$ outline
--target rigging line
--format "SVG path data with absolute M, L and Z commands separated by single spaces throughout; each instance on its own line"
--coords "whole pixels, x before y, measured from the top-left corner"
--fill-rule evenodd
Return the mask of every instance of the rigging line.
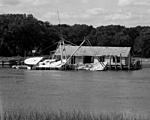
M 63 36 L 61 32 L 61 28 L 60 24 L 61 24 L 59 12 L 58 8 L 57 10 L 58 20 L 58 22 L 59 26 L 58 24 L 59 30 L 59 36 L 62 41 Z
M 84 40 L 80 45 L 79 47 L 78 45 L 78 47 L 71 55 L 67 60 L 65 64 L 69 61 L 74 54 L 79 50 L 86 40 L 85 38 Z
M 60 22 L 59 11 L 57 8 L 58 20 L 60 26 L 61 20 Z
M 52 57 L 52 59 L 54 59 L 56 51 L 57 51 L 60 45 L 61 44 L 57 44 L 57 46 L 55 50 L 53 51 L 54 53 Z M 60 43 L 59 41 L 58 43 Z
M 77 45 L 71 42 L 64 39 L 64 41 L 65 41 L 73 45 L 77 46 Z
M 57 43 L 58 45 L 58 42 L 55 42 L 55 43 L 49 46 L 42 50 L 43 51 L 47 50 L 47 49 L 52 47 L 53 46 Z

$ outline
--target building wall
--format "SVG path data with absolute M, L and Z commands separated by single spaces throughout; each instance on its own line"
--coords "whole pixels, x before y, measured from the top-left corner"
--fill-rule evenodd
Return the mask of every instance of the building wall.
M 127 60 L 126 58 L 122 58 L 121 62 L 117 62 L 115 63 L 115 62 L 112 57 L 110 62 L 110 58 L 105 58 L 105 62 L 106 60 L 109 65 L 111 62 L 111 65 L 116 65 L 117 64 L 118 65 L 122 64 L 123 65 L 127 65 L 126 59 Z
M 109 65 L 111 61 L 111 65 L 116 65 L 114 64 L 120 65 L 120 64 L 124 65 L 128 65 L 129 60 L 128 57 L 123 57 L 121 58 L 121 62 L 119 61 L 115 63 L 115 59 L 114 61 L 112 57 L 110 62 L 110 57 L 105 57 L 103 62 L 106 61 Z M 75 59 L 75 64 L 84 64 L 84 57 L 82 56 L 76 56 Z M 98 62 L 97 57 L 94 57 L 93 63 L 97 63 Z M 117 58 L 120 59 L 120 58 L 121 57 Z
M 75 64 L 83 64 L 84 60 L 82 59 L 85 57 L 81 56 L 76 56 L 75 59 Z
M 110 57 L 108 56 L 104 56 L 106 57 L 102 56 L 104 57 L 104 61 L 101 62 L 103 62 L 107 61 L 108 65 L 110 65 L 110 61 L 111 63 L 111 65 L 117 65 L 115 64 L 120 65 L 120 64 L 124 65 L 128 65 L 129 63 L 130 56 L 128 57 L 123 57 L 121 58 L 121 62 L 119 61 L 115 63 L 115 60 L 112 60 L 115 58 L 111 57 L 111 61 L 110 60 Z M 84 60 L 85 62 L 84 58 L 86 57 L 82 56 L 74 56 L 72 61 L 72 59 L 70 59 L 69 63 L 72 64 L 84 64 Z M 97 63 L 98 62 L 97 57 L 94 57 L 93 55 L 93 61 L 92 59 L 93 63 Z M 120 57 L 117 58 L 120 59 Z M 67 57 L 69 57 L 68 55 Z M 101 60 L 103 60 L 102 58 Z

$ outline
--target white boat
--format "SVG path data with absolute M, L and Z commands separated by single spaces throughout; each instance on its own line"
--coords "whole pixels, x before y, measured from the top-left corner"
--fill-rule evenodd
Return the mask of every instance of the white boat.
M 64 58 L 61 62 L 61 60 L 57 61 L 56 59 L 45 59 L 44 61 L 40 62 L 39 63 L 36 67 L 38 69 L 43 69 L 41 68 L 45 69 L 43 68 L 55 69 L 59 69 L 65 64 L 66 60 Z
M 44 57 L 31 57 L 24 60 L 24 62 L 25 64 L 31 66 L 32 65 L 33 66 L 38 64 L 43 58 Z
M 53 68 L 61 69 L 62 66 L 65 65 L 66 61 L 66 59 L 62 59 L 64 60 L 57 61 L 50 64 L 50 68 L 55 69 Z
M 107 62 L 98 62 L 94 63 L 91 63 L 83 65 L 83 64 L 78 66 L 77 69 L 78 70 L 83 70 L 96 71 L 104 71 L 107 65 Z
M 26 69 L 31 70 L 31 67 L 26 65 L 13 65 L 12 68 L 15 69 Z
M 45 69 L 43 68 L 48 69 L 63 69 L 63 68 L 66 64 L 66 67 L 68 63 L 71 58 L 78 50 L 79 48 L 80 50 L 80 48 L 85 41 L 85 40 L 81 43 L 79 47 L 75 50 L 69 58 L 66 57 L 64 41 L 63 40 L 59 42 L 59 46 L 61 55 L 59 60 L 53 59 L 46 59 L 38 63 L 36 67 L 38 69 Z
M 38 63 L 39 64 L 35 67 L 40 68 L 49 68 L 52 63 L 56 62 L 56 60 L 54 59 L 46 59 L 42 61 Z
M 97 62 L 96 64 L 95 62 L 89 70 L 92 71 L 101 71 L 105 70 L 106 66 L 107 66 L 107 62 Z
M 64 59 L 64 54 L 62 50 L 61 53 L 61 59 L 57 60 L 59 59 L 45 59 L 42 61 L 41 59 L 40 61 L 36 66 L 37 69 L 61 69 L 61 67 L 65 64 L 67 60 L 66 61 L 66 56 Z M 60 41 L 59 44 L 61 47 L 61 48 L 64 47 L 64 41 Z

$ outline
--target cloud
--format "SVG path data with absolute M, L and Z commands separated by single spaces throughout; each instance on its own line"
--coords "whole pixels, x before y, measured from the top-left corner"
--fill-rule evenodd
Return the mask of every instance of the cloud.
M 91 15 L 97 15 L 101 13 L 105 12 L 105 10 L 101 8 L 91 8 L 93 9 L 89 9 L 85 12 Z
M 148 0 L 145 0 L 141 1 L 135 1 L 134 4 L 135 5 L 148 6 L 150 6 L 150 1 Z
M 46 12 L 42 17 L 42 19 L 47 21 L 47 20 L 51 21 L 52 20 L 55 24 L 55 22 L 58 23 L 58 15 L 57 11 L 55 12 L 56 11 L 52 12 Z M 66 12 L 62 12 L 60 13 L 59 14 L 60 21 L 65 21 L 63 20 L 67 21 L 68 19 L 72 19 L 72 20 L 78 17 L 77 16 L 75 13 Z
M 88 3 L 90 1 L 88 0 L 81 0 L 83 4 L 84 3 Z
M 149 21 L 150 17 L 150 10 L 148 10 L 150 7 L 150 0 L 108 0 L 111 2 L 106 4 L 106 0 L 97 0 L 94 2 L 91 0 L 61 0 L 0 0 L 0 13 L 22 13 L 33 14 L 36 18 L 44 21 L 48 21 L 53 24 L 58 24 L 58 20 L 57 9 L 58 8 L 60 12 L 60 16 L 61 24 L 81 24 L 104 25 L 113 23 L 116 24 L 133 25 L 137 24 L 141 25 L 145 23 L 150 23 Z M 115 2 L 113 1 L 117 1 L 117 7 Z
M 115 11 L 106 10 L 101 8 L 91 8 L 93 9 L 89 9 L 84 12 L 80 11 L 81 12 L 61 12 L 60 15 L 61 24 L 87 24 L 91 25 L 91 24 L 96 26 L 99 25 L 114 24 L 129 25 L 131 20 L 133 24 L 134 22 L 139 20 L 140 15 L 134 15 L 132 12 L 128 11 L 121 10 Z M 50 21 L 50 23 L 54 24 L 58 24 L 58 19 L 57 12 L 50 12 L 46 14 L 42 17 L 43 20 Z
M 57 13 L 53 12 L 49 12 L 45 13 L 42 17 L 45 19 L 50 18 L 57 17 Z
M 81 12 L 69 12 L 71 11 L 65 12 L 60 12 L 59 15 L 60 19 L 73 19 L 71 20 L 76 19 L 88 19 L 92 17 L 93 16 L 95 16 L 103 12 L 104 10 L 100 8 L 92 8 L 94 9 L 89 9 L 84 12 L 79 11 Z M 56 17 L 54 18 L 58 18 L 57 12 L 55 11 L 53 12 L 48 12 L 42 17 L 45 18 L 49 18 L 50 19 Z
M 0 4 L 1 6 L 4 5 L 12 5 L 12 6 L 20 4 L 20 0 L 0 0 Z
M 0 0 L 0 5 L 3 6 L 13 6 L 24 5 L 22 6 L 29 5 L 41 5 L 46 4 L 50 1 L 46 0 Z
M 134 26 L 142 25 L 146 26 L 144 25 L 149 25 L 150 23 L 149 19 L 150 17 L 149 10 L 139 12 L 138 10 L 136 11 L 130 11 L 130 8 L 129 10 L 125 9 L 124 10 L 116 11 L 112 11 L 114 12 L 110 13 L 104 17 L 103 21 L 105 21 L 102 23 L 107 24 L 105 23 L 110 24 L 115 24 L 124 25 L 129 27 Z
M 138 5 L 142 6 L 146 6 L 150 5 L 150 1 L 148 0 L 118 0 L 118 5 L 121 6 L 135 5 L 138 6 L 136 5 L 140 6 Z
M 50 2 L 49 0 L 30 0 L 28 1 L 34 5 L 42 5 L 46 4 Z
M 130 13 L 116 13 L 106 16 L 106 19 L 115 20 L 128 20 L 132 18 L 132 14 Z
M 118 5 L 120 6 L 124 6 L 129 5 L 135 0 L 118 0 Z

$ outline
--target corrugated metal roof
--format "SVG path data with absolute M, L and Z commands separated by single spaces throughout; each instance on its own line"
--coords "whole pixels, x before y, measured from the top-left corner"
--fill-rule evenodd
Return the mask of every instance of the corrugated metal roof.
M 81 48 L 73 55 L 76 56 L 103 56 L 103 55 L 107 56 L 111 55 L 116 56 L 120 56 L 120 53 L 122 57 L 127 57 L 129 55 L 131 48 L 132 47 L 104 47 L 88 46 L 81 46 Z M 72 55 L 72 53 L 80 46 L 77 46 L 65 45 L 66 55 L 70 55 L 68 56 Z M 55 53 L 55 55 L 61 55 L 60 51 L 60 47 L 59 46 Z M 63 46 L 62 49 L 64 48 Z

